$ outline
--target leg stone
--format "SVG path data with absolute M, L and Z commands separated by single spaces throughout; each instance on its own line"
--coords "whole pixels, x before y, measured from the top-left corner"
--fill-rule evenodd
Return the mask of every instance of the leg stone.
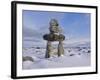
M 60 56 L 64 54 L 64 50 L 62 42 L 63 41 L 59 41 L 58 48 L 58 56 Z
M 49 41 L 47 42 L 46 53 L 45 58 L 50 58 L 50 54 L 52 49 L 51 42 Z

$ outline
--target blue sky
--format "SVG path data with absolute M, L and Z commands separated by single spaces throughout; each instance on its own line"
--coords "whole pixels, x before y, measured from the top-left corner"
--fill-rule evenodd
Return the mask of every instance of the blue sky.
M 47 33 L 49 33 L 48 27 L 49 29 L 49 23 L 52 18 L 54 18 L 58 20 L 59 24 L 59 26 L 63 29 L 63 33 L 66 37 L 66 40 L 77 39 L 77 38 L 84 39 L 90 39 L 90 16 L 92 16 L 88 13 L 80 13 L 76 12 L 78 13 L 70 12 L 55 12 L 39 11 L 23 10 L 23 34 L 24 40 L 33 41 L 39 42 L 39 41 L 43 40 L 42 36 Z

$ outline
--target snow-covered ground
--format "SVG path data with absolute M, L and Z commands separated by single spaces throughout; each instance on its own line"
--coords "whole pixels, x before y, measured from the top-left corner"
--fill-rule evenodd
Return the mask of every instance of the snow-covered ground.
M 46 49 L 43 47 L 37 47 L 23 48 L 23 66 L 22 64 L 23 69 L 37 69 L 42 68 L 40 69 L 45 68 L 56 68 L 60 67 L 58 68 L 63 67 L 79 67 L 90 66 L 91 64 L 91 60 L 90 62 L 91 58 L 91 52 L 90 47 L 84 46 L 80 46 L 82 47 L 78 46 L 79 47 L 74 46 L 75 47 L 64 47 L 64 55 L 60 57 L 59 57 L 55 54 L 53 55 L 49 58 L 45 58 L 45 53 Z M 52 52 L 56 53 L 57 50 L 55 48 Z

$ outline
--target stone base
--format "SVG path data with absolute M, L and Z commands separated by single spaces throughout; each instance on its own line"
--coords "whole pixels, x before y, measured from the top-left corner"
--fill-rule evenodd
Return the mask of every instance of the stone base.
M 49 57 L 53 54 L 51 54 L 53 50 L 52 48 L 51 41 L 48 41 L 47 44 L 46 53 L 45 58 L 51 58 Z M 57 50 L 57 54 L 59 58 L 61 56 L 64 55 L 64 49 L 62 43 L 62 41 L 59 41 L 58 47 Z

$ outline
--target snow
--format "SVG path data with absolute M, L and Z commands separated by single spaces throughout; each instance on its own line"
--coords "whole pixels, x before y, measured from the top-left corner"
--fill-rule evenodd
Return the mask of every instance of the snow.
M 86 47 L 86 45 L 84 49 L 84 47 L 77 47 L 79 46 L 75 47 L 76 46 L 72 47 L 64 47 L 64 55 L 63 55 L 60 57 L 59 57 L 55 54 L 54 54 L 49 58 L 45 58 L 45 55 L 46 49 L 43 47 L 38 48 L 36 47 L 27 48 L 29 47 L 25 48 L 23 48 L 23 57 L 27 56 L 32 57 L 34 61 L 33 62 L 28 60 L 27 61 L 23 61 L 22 67 L 24 68 L 22 69 L 37 69 L 50 68 L 54 68 L 69 67 L 80 67 L 89 66 L 91 65 L 91 61 L 89 60 L 91 60 L 91 56 L 90 47 Z M 54 53 L 58 50 L 54 49 L 53 49 L 52 54 L 54 51 Z

